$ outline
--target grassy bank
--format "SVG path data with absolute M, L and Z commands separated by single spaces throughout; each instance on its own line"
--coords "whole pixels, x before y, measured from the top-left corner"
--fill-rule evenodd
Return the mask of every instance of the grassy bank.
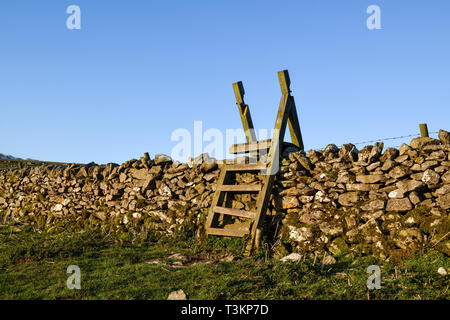
M 49 162 L 33 160 L 11 159 L 0 159 L 0 169 L 20 169 L 26 167 L 32 167 L 44 165 L 66 165 L 65 163 L 53 162 Z
M 338 259 L 336 264 L 324 266 L 308 259 L 298 263 L 283 263 L 268 257 L 262 249 L 255 257 L 247 258 L 240 255 L 240 244 L 238 240 L 210 239 L 205 246 L 200 246 L 193 240 L 184 241 L 164 240 L 135 244 L 127 240 L 120 241 L 93 231 L 78 233 L 67 231 L 60 233 L 38 233 L 28 227 L 22 230 L 3 225 L 0 229 L 0 299 L 166 299 L 170 292 L 181 289 L 185 291 L 189 299 L 450 299 L 449 276 L 442 276 L 436 272 L 440 266 L 450 271 L 450 258 L 434 253 L 414 257 L 397 265 L 380 262 L 371 257 L 362 257 L 352 260 L 345 258 Z M 368 276 L 367 267 L 374 264 L 381 265 L 382 289 L 368 291 L 366 284 Z M 81 290 L 67 290 L 66 281 L 69 276 L 66 272 L 69 265 L 78 265 L 81 270 Z M 181 253 L 182 257 L 168 258 L 175 253 Z

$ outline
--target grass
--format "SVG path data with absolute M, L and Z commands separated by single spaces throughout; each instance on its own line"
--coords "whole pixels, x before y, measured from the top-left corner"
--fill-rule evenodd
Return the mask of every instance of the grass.
M 64 163 L 54 162 L 49 162 L 33 160 L 11 159 L 0 159 L 0 169 L 17 169 L 21 167 L 23 168 L 26 167 L 33 167 L 43 165 L 58 165 L 62 166 L 67 164 Z
M 30 227 L 19 229 L 8 226 L 0 226 L 0 299 L 167 299 L 170 292 L 181 289 L 186 293 L 189 299 L 444 299 L 450 299 L 449 278 L 436 273 L 440 266 L 450 271 L 450 259 L 437 253 L 430 253 L 414 257 L 400 264 L 382 263 L 371 257 L 361 257 L 354 260 L 340 258 L 334 266 L 324 266 L 307 259 L 299 263 L 282 263 L 272 258 L 268 258 L 262 249 L 252 258 L 241 257 L 239 239 L 212 238 L 202 247 L 194 239 L 181 241 L 166 239 L 135 244 L 130 241 L 121 241 L 94 231 L 77 232 L 43 233 L 34 232 Z M 382 289 L 369 291 L 366 286 L 368 265 L 379 264 L 382 271 Z M 81 270 L 81 290 L 67 290 L 66 283 L 69 276 L 66 272 L 69 265 L 78 265 Z M 180 253 L 199 263 L 188 263 L 183 267 L 173 267 L 174 260 L 167 258 L 173 253 Z M 238 259 L 232 262 L 221 262 L 220 258 L 233 255 Z M 160 264 L 148 264 L 149 261 L 159 260 Z

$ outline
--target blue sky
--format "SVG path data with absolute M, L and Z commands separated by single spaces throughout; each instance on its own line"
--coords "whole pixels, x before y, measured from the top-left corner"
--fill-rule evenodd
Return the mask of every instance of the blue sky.
M 246 90 L 246 102 L 250 105 L 255 128 L 273 128 L 280 97 L 277 70 L 289 69 L 306 150 L 323 147 L 329 143 L 341 144 L 418 133 L 418 124 L 427 122 L 430 131 L 449 130 L 450 104 L 450 2 L 446 0 L 386 1 L 377 0 L 241 1 L 122 1 L 82 0 L 34 1 L 12 0 L 0 2 L 0 111 L 0 153 L 43 160 L 86 163 L 92 161 L 99 163 L 121 162 L 142 156 L 143 152 L 169 154 L 177 143 L 171 140 L 172 131 L 179 128 L 193 129 L 194 121 L 202 120 L 204 129 L 215 128 L 222 130 L 241 127 L 231 83 L 242 80 Z M 68 30 L 66 8 L 73 3 L 81 8 L 81 30 Z M 381 30 L 368 30 L 366 8 L 373 3 L 381 8 Z M 398 145 L 405 141 L 395 140 L 388 145 Z

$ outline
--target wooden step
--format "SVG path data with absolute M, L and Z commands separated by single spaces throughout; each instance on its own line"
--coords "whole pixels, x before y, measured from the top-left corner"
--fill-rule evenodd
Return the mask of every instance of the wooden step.
M 232 145 L 229 151 L 232 154 L 238 154 L 255 152 L 260 151 L 266 151 L 266 152 L 270 149 L 271 145 L 271 139 L 267 139 L 269 140 L 265 140 L 247 143 L 237 144 Z
M 249 233 L 249 231 L 248 230 L 238 229 L 233 229 L 213 228 L 207 228 L 206 231 L 207 235 L 227 236 L 232 237 L 242 237 Z
M 248 164 L 234 164 L 226 165 L 225 170 L 230 171 L 234 171 L 232 172 L 239 171 L 256 171 L 265 170 L 267 167 L 267 165 L 263 163 L 250 163 Z
M 231 208 L 229 208 L 217 206 L 215 207 L 214 208 L 214 212 L 222 214 L 230 215 L 239 217 L 253 219 L 256 217 L 256 213 L 254 212 L 237 209 Z
M 217 190 L 227 192 L 258 192 L 261 190 L 262 186 L 261 184 L 254 184 L 252 185 L 221 185 L 217 186 Z

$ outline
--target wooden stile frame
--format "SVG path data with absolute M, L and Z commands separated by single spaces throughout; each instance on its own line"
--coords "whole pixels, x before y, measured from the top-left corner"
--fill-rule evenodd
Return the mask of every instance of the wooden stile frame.
M 253 248 L 259 246 L 260 239 L 262 232 L 262 223 L 268 204 L 275 177 L 279 169 L 280 152 L 282 152 L 284 136 L 288 125 L 292 143 L 302 151 L 304 148 L 295 102 L 290 89 L 290 78 L 287 70 L 278 72 L 278 77 L 282 94 L 276 119 L 272 139 L 264 141 L 257 141 L 250 112 L 249 107 L 244 101 L 245 91 L 242 82 L 233 83 L 233 88 L 247 142 L 246 144 L 233 145 L 230 149 L 230 153 L 250 153 L 254 157 L 258 151 L 269 149 L 267 165 L 259 163 L 255 164 L 225 164 L 221 171 L 217 184 L 217 188 L 213 198 L 206 222 L 206 235 L 235 236 L 242 237 L 245 233 L 240 229 L 219 229 L 213 226 L 217 220 L 217 214 L 224 214 L 246 218 L 254 220 L 248 233 L 250 234 L 247 251 L 250 255 Z M 256 210 L 252 212 L 222 207 L 227 192 L 258 192 Z M 251 187 L 239 186 L 230 186 L 231 173 L 236 172 L 256 171 L 261 170 L 264 175 L 263 184 Z

